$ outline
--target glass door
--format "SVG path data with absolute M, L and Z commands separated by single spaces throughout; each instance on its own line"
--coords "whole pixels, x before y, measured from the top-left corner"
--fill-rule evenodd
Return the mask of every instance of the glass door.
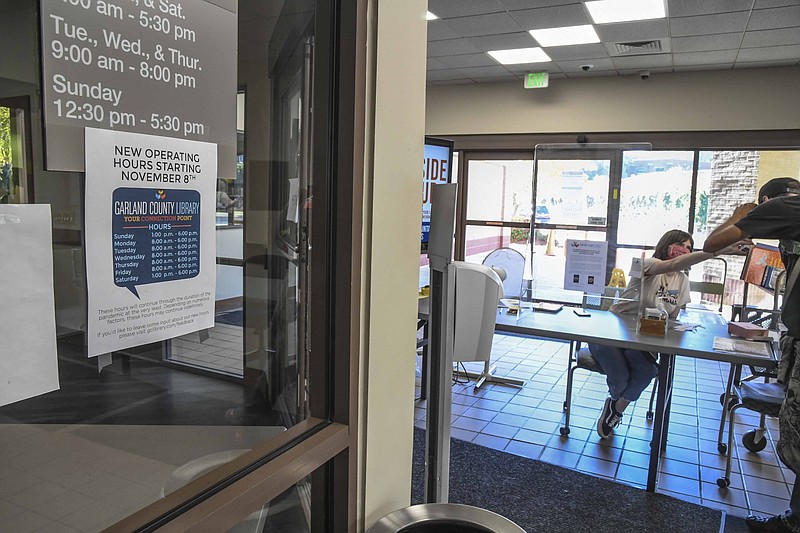
M 52 205 L 57 323 L 66 332 L 57 339 L 59 389 L 0 406 L 0 452 L 7 458 L 23 452 L 34 457 L 51 450 L 48 471 L 33 477 L 36 461 L 15 464 L 11 477 L 27 484 L 15 491 L 14 514 L 0 513 L 0 530 L 20 530 L 20 515 L 31 515 L 30 529 L 119 530 L 263 531 L 289 527 L 294 531 L 344 531 L 352 516 L 348 462 L 350 442 L 357 442 L 358 427 L 348 425 L 359 342 L 353 322 L 359 316 L 356 289 L 340 280 L 355 276 L 361 249 L 354 249 L 352 224 L 360 220 L 360 197 L 352 190 L 360 181 L 363 131 L 357 87 L 365 84 L 362 60 L 348 51 L 366 47 L 365 4 L 352 1 L 318 2 L 311 0 L 183 3 L 189 22 L 217 18 L 226 38 L 218 53 L 236 69 L 235 79 L 212 76 L 205 81 L 225 85 L 225 97 L 208 105 L 208 127 L 229 128 L 236 112 L 238 157 L 219 158 L 215 204 L 217 287 L 202 287 L 216 292 L 215 327 L 195 334 L 87 358 L 85 330 L 86 317 L 85 230 L 93 221 L 91 210 L 84 216 L 85 174 L 49 168 L 38 140 L 50 141 L 42 132 L 34 104 L 32 121 L 28 101 L 39 93 L 42 50 L 35 30 L 55 3 L 20 0 L 4 12 L 18 30 L 0 51 L 5 71 L 0 79 L 0 202 L 31 202 L 34 177 L 37 202 Z M 43 489 L 60 502 L 58 513 L 38 513 Z M 187 38 L 180 47 L 187 57 L 208 57 L 209 51 Z M 157 42 L 142 33 L 141 48 L 153 52 Z M 171 88 L 160 85 L 149 95 L 159 98 Z M 81 23 L 97 22 L 87 13 Z M 180 93 L 195 99 L 195 90 Z
M 616 162 L 616 152 L 605 147 L 595 149 L 560 145 L 538 145 L 535 154 L 534 201 L 535 209 L 531 224 L 532 232 L 530 255 L 532 267 L 531 299 L 539 300 L 581 303 L 582 293 L 564 289 L 564 280 L 566 260 L 565 247 L 568 239 L 573 240 L 606 241 L 616 202 L 610 193 L 612 164 Z

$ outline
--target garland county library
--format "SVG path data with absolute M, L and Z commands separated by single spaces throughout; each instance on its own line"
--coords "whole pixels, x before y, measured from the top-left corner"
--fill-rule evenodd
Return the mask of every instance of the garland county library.
M 653 22 L 595 23 L 599 40 L 580 45 L 540 43 L 530 30 L 593 23 L 585 2 L 498 0 L 19 0 L 0 2 L 0 307 L 3 311 L 0 376 L 0 529 L 7 531 L 272 531 L 288 523 L 300 531 L 368 531 L 382 516 L 411 504 L 415 424 L 424 428 L 425 412 L 416 367 L 418 287 L 427 283 L 427 256 L 420 254 L 423 143 L 426 135 L 452 142 L 451 181 L 458 183 L 453 251 L 455 260 L 478 263 L 496 247 L 518 248 L 528 259 L 525 275 L 544 300 L 579 306 L 582 294 L 563 288 L 565 246 L 568 238 L 608 242 L 608 272 L 651 250 L 665 225 L 691 231 L 700 247 L 705 235 L 772 176 L 800 176 L 800 50 L 800 6 L 793 0 L 688 3 L 663 0 L 668 12 Z M 490 421 L 504 426 L 502 452 L 529 457 L 536 442 L 524 439 L 524 424 L 545 419 L 523 397 L 543 384 L 564 394 L 567 343 L 552 341 L 549 348 L 525 348 L 532 357 L 551 355 L 560 372 L 529 375 L 520 391 L 496 384 L 474 394 L 504 397 Z M 741 500 L 685 494 L 662 482 L 655 490 L 738 516 L 770 508 L 740 485 Z M 698 296 L 702 303 L 732 309 L 745 294 L 734 259 L 723 273 L 717 265 L 695 269 L 693 276 L 726 284 L 722 300 Z M 465 408 L 454 410 L 454 437 L 486 444 Z M 493 52 L 536 47 L 550 55 L 506 64 Z M 620 53 L 615 43 L 660 39 L 658 53 Z M 517 402 L 527 409 L 524 419 L 500 421 Z M 771 295 L 747 294 L 747 303 L 770 307 Z M 525 89 L 527 72 L 548 72 L 534 77 L 537 89 Z M 636 490 L 645 483 L 605 476 Z M 582 427 L 578 415 L 570 438 L 575 444 Z M 768 494 L 779 506 L 789 494 Z M 547 460 L 546 439 L 535 459 Z M 511 341 L 497 334 L 497 349 Z M 781 491 L 794 482 L 781 476 Z

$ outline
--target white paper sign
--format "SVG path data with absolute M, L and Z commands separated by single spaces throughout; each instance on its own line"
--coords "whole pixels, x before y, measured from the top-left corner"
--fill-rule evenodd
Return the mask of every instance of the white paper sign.
M 600 294 L 604 293 L 608 243 L 604 241 L 592 241 L 567 239 L 565 246 L 566 261 L 565 266 L 564 289 L 573 290 L 594 294 Z
M 289 197 L 287 205 L 287 215 L 286 217 L 287 221 L 297 223 L 299 222 L 299 178 L 289 178 Z
M 53 264 L 50 205 L 42 204 L 26 205 L 0 205 L 0 291 L 3 313 L 2 341 L 0 345 L 0 406 L 5 405 L 59 389 L 56 343 L 55 310 L 53 286 Z
M 217 175 L 217 150 L 215 144 L 139 134 L 85 128 L 86 157 L 86 247 L 88 306 L 88 353 L 90 357 L 126 348 L 163 340 L 214 326 L 215 258 L 215 186 Z

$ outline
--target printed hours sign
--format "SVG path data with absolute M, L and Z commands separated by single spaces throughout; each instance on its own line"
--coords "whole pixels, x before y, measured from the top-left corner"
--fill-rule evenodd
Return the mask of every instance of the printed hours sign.
M 163 340 L 213 326 L 216 271 L 215 221 L 216 146 L 210 143 L 91 128 L 86 128 L 86 255 L 88 322 L 88 353 L 90 357 L 126 348 Z
M 236 100 L 237 0 L 41 0 L 43 104 L 46 136 L 46 165 L 48 170 L 84 171 L 83 129 L 87 127 L 217 143 L 220 176 L 234 175 L 236 153 Z

